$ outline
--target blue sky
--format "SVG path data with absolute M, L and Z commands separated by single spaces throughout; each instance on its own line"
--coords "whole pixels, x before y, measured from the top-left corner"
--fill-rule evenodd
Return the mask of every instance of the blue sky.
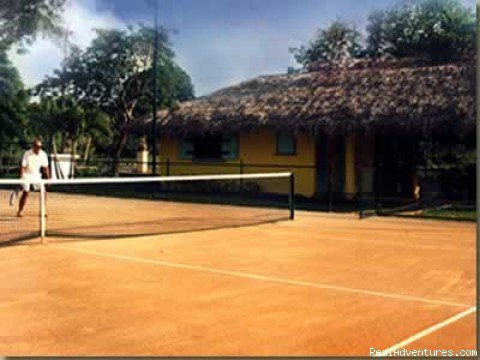
M 363 32 L 368 14 L 373 10 L 385 8 L 395 4 L 397 0 L 159 0 L 159 20 L 160 24 L 177 32 L 172 38 L 173 46 L 177 56 L 177 62 L 191 75 L 197 95 L 204 95 L 220 88 L 234 84 L 259 75 L 282 73 L 290 66 L 296 65 L 288 49 L 307 43 L 314 35 L 316 30 L 339 18 L 354 24 Z M 152 0 L 69 0 L 65 16 L 66 20 L 74 34 L 73 40 L 83 47 L 87 46 L 94 35 L 92 28 L 122 28 L 142 22 L 150 25 L 153 21 Z M 27 85 L 33 85 L 59 66 L 62 56 L 61 50 L 48 40 L 40 39 L 30 50 L 29 54 L 24 56 L 12 55 Z M 475 0 L 461 0 L 468 6 L 475 7 Z

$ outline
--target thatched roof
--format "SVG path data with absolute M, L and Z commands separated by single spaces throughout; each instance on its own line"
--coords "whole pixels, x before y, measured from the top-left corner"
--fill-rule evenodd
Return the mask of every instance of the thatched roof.
M 456 129 L 472 131 L 475 126 L 475 60 L 439 65 L 430 65 L 416 61 L 384 61 L 362 60 L 343 64 L 320 64 L 307 73 L 260 77 L 216 92 L 210 95 L 179 104 L 174 110 L 158 112 L 158 127 L 160 131 L 182 135 L 189 135 L 201 132 L 231 132 L 254 129 L 263 126 L 313 133 L 324 132 L 330 133 L 359 131 L 392 132 L 424 132 L 431 127 L 438 132 L 447 132 Z M 142 120 L 136 129 L 148 132 L 151 126 L 151 117 Z

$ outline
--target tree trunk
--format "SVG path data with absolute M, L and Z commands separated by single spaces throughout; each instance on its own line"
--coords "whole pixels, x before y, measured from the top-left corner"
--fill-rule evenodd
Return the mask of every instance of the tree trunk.
M 68 178 L 73 178 L 74 176 L 74 171 L 76 163 L 75 156 L 77 152 L 77 140 L 73 138 L 72 137 L 71 142 L 70 166 Z
M 120 130 L 120 134 L 119 139 L 114 151 L 113 166 L 113 172 L 114 176 L 118 176 L 119 174 L 120 159 L 122 151 L 126 143 L 128 134 L 126 129 L 124 127 Z
M 89 159 L 89 155 L 92 142 L 92 137 L 90 136 L 88 136 L 86 142 L 84 153 L 84 162 L 87 163 Z
M 66 149 L 67 136 L 65 132 L 62 132 L 61 135 L 61 140 L 60 151 L 62 154 L 65 153 Z

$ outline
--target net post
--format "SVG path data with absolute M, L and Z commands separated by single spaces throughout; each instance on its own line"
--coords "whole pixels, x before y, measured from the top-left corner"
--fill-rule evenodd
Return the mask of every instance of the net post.
M 379 215 L 381 211 L 383 198 L 382 200 L 383 186 L 383 163 L 380 162 L 376 168 L 377 172 L 377 177 L 375 195 L 375 204 L 376 214 Z
M 294 220 L 295 214 L 295 180 L 294 173 L 291 173 L 289 179 L 289 206 L 290 216 L 290 220 Z
M 40 184 L 40 234 L 41 242 L 46 245 L 46 206 L 45 185 L 42 181 Z
M 333 201 L 332 200 L 333 195 L 332 192 L 332 175 L 330 171 L 328 173 L 327 188 L 328 186 L 327 193 L 327 210 L 328 212 L 332 212 L 333 205 L 332 204 Z
M 359 216 L 360 220 L 363 216 L 366 206 L 363 191 L 363 175 L 362 177 L 363 172 L 363 168 L 362 167 L 358 173 L 358 180 L 357 184 L 358 194 L 358 208 Z

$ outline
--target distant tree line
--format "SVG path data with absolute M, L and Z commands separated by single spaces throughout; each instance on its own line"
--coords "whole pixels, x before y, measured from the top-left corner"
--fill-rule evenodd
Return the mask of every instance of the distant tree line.
M 290 49 L 298 63 L 305 69 L 312 63 L 320 61 L 339 61 L 352 58 L 395 58 L 418 57 L 435 62 L 455 61 L 463 57 L 468 53 L 475 49 L 476 35 L 476 17 L 474 11 L 466 7 L 458 0 L 408 0 L 402 2 L 390 9 L 374 11 L 368 17 L 365 37 L 355 26 L 338 19 L 327 27 L 319 30 L 314 38 L 306 45 Z

